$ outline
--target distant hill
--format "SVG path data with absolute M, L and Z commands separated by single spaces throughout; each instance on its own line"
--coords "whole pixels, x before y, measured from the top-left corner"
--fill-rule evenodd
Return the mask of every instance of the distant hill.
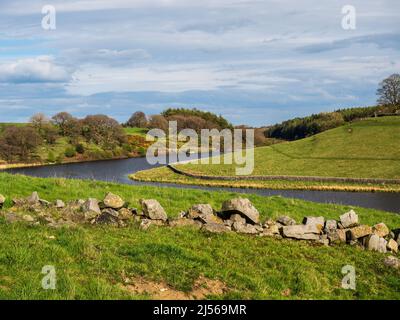
M 370 107 L 363 107 L 340 109 L 333 112 L 325 112 L 301 118 L 296 118 L 282 122 L 282 123 L 271 126 L 265 132 L 267 137 L 272 138 L 288 140 L 296 140 L 305 138 L 330 129 L 336 128 L 347 123 L 354 121 L 371 117 L 393 114 L 400 111 L 400 110 L 390 109 L 379 106 L 374 106 Z

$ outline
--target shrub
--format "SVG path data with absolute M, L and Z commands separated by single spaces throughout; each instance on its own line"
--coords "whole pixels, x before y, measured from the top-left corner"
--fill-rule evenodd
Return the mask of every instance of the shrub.
M 126 143 L 122 145 L 123 150 L 128 153 L 132 152 L 134 148 L 133 147 L 133 146 L 128 143 Z
M 66 157 L 71 158 L 75 156 L 76 154 L 76 152 L 74 148 L 70 147 L 66 148 L 66 149 L 64 153 Z
M 85 148 L 84 148 L 83 144 L 79 143 L 75 146 L 75 151 L 80 154 L 83 154 L 85 152 Z
M 50 163 L 52 163 L 56 162 L 56 158 L 53 152 L 51 151 L 48 152 L 47 161 Z
M 59 154 L 56 159 L 56 163 L 59 164 L 63 163 L 64 159 L 64 158 L 63 154 Z

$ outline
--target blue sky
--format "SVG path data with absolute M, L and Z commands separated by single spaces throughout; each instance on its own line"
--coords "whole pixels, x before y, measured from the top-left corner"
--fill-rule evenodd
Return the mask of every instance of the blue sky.
M 0 8 L 0 121 L 26 121 L 34 112 L 43 112 L 50 116 L 60 111 L 67 111 L 77 116 L 104 113 L 124 122 L 135 110 L 141 110 L 148 114 L 158 113 L 167 107 L 196 107 L 221 114 L 235 124 L 268 125 L 291 118 L 346 107 L 372 105 L 376 102 L 375 92 L 379 81 L 393 73 L 400 73 L 400 1 L 396 0 L 296 0 L 204 0 L 200 1 L 184 0 L 45 0 L 1 0 Z M 52 5 L 56 8 L 57 30 L 44 30 L 41 25 L 43 5 Z M 356 7 L 356 30 L 344 30 L 341 25 L 343 8 L 346 4 Z

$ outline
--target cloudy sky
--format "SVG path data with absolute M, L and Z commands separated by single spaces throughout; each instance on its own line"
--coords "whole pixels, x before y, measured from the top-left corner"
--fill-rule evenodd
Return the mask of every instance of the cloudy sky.
M 61 111 L 68 111 L 76 116 L 104 113 L 124 122 L 136 109 L 149 114 L 157 113 L 167 107 L 196 107 L 221 114 L 236 124 L 267 125 L 298 116 L 352 106 L 373 105 L 376 100 L 375 91 L 380 80 L 393 73 L 400 73 L 400 0 L 147 0 L 0 0 L 0 122 L 13 121 L 26 121 L 34 112 L 43 112 L 49 116 Z M 356 8 L 356 30 L 342 29 L 342 7 L 349 4 Z M 53 5 L 56 10 L 56 30 L 42 29 L 43 5 Z

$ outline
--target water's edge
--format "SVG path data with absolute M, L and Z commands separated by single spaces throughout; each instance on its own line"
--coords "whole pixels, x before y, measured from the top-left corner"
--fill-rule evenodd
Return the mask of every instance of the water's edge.
M 38 177 L 59 177 L 81 179 L 89 179 L 113 182 L 134 185 L 148 185 L 160 187 L 169 187 L 206 190 L 215 191 L 224 191 L 236 193 L 250 193 L 265 196 L 279 195 L 284 197 L 302 199 L 322 203 L 332 203 L 370 208 L 397 213 L 400 213 L 400 193 L 370 192 L 321 191 L 299 190 L 248 189 L 221 187 L 214 187 L 165 183 L 140 182 L 129 179 L 128 175 L 143 170 L 156 167 L 149 164 L 145 158 L 127 158 L 129 159 L 107 160 L 88 162 L 72 163 L 56 165 L 7 169 L 2 171 L 14 174 L 23 174 Z

